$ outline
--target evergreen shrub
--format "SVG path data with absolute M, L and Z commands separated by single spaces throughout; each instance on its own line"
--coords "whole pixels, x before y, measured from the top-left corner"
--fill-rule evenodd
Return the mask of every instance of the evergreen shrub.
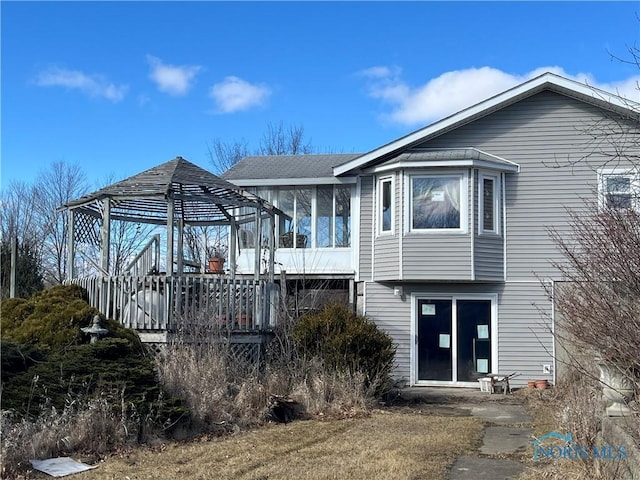
M 304 354 L 321 359 L 326 368 L 353 374 L 360 373 L 365 375 L 368 385 L 374 387 L 379 394 L 386 385 L 394 362 L 395 348 L 391 337 L 366 318 L 355 313 L 346 305 L 335 303 L 326 305 L 321 311 L 306 314 L 301 317 L 293 328 L 293 336 Z

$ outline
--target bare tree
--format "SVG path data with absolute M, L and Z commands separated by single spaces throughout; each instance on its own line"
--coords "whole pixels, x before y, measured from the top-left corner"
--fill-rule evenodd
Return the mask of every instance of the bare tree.
M 304 127 L 295 125 L 291 125 L 286 129 L 281 121 L 279 124 L 275 125 L 271 123 L 267 125 L 267 129 L 260 142 L 259 155 L 298 155 L 312 153 L 311 141 L 305 142 L 304 135 Z
M 226 143 L 218 138 L 213 141 L 211 145 L 208 146 L 208 153 L 213 166 L 213 170 L 218 176 L 230 168 L 243 158 L 249 155 L 248 143 L 244 139 Z
M 243 158 L 249 155 L 295 155 L 312 153 L 313 149 L 310 139 L 306 141 L 304 127 L 296 125 L 286 126 L 281 122 L 277 124 L 269 123 L 260 140 L 259 147 L 250 152 L 248 141 L 244 139 L 229 142 L 225 142 L 218 138 L 213 141 L 208 150 L 214 173 L 221 174 L 236 164 Z
M 40 249 L 37 247 L 43 242 L 43 228 L 37 213 L 37 208 L 36 191 L 34 186 L 22 181 L 12 181 L 5 190 L 1 192 L 0 199 L 0 234 L 3 241 L 10 241 L 13 237 L 21 243 L 28 242 L 35 250 L 35 256 L 40 256 Z
M 85 175 L 79 165 L 72 165 L 62 161 L 57 161 L 52 163 L 48 169 L 40 173 L 34 185 L 35 211 L 42 225 L 43 235 L 42 255 L 45 280 L 49 284 L 61 283 L 66 277 L 66 267 L 68 228 L 67 212 L 58 211 L 58 207 L 87 193 L 88 187 Z

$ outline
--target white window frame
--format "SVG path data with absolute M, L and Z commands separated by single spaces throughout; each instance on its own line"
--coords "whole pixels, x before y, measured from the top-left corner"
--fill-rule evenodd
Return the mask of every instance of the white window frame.
M 469 201 L 468 182 L 468 171 L 453 170 L 444 172 L 440 171 L 436 172 L 429 171 L 417 172 L 412 173 L 406 176 L 406 180 L 405 189 L 406 193 L 405 197 L 406 211 L 406 227 L 407 233 L 432 234 L 464 234 L 468 233 L 468 205 Z M 429 228 L 417 229 L 413 228 L 413 178 L 435 178 L 437 177 L 458 177 L 460 184 L 460 223 L 459 228 Z
M 612 177 L 624 177 L 630 179 L 631 208 L 637 211 L 640 210 L 640 171 L 632 168 L 603 168 L 598 171 L 598 206 L 601 211 L 606 209 L 606 197 L 607 193 L 606 186 L 606 179 Z
M 393 235 L 395 230 L 395 181 L 394 176 L 384 176 L 378 178 L 377 187 L 377 193 L 378 191 L 376 206 L 377 228 L 377 234 L 381 236 L 386 235 Z M 391 215 L 390 228 L 387 230 L 383 230 L 383 184 L 388 182 L 390 185 L 390 199 L 391 203 L 390 208 L 390 217 Z
M 498 235 L 500 232 L 500 194 L 501 188 L 500 181 L 500 177 L 497 175 L 479 172 L 478 177 L 478 230 L 479 234 L 491 234 Z M 493 229 L 484 229 L 484 179 L 493 180 Z

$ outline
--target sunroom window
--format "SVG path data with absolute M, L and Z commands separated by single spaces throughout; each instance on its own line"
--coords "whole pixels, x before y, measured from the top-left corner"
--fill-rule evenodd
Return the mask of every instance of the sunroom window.
M 410 184 L 410 225 L 412 231 L 432 231 L 436 230 L 459 231 L 464 229 L 463 211 L 465 208 L 466 196 L 462 189 L 463 175 L 416 175 L 411 177 Z
M 279 248 L 316 248 L 349 247 L 351 235 L 351 185 L 321 185 L 316 187 L 280 188 L 277 195 L 277 207 L 292 218 L 281 218 L 279 225 Z

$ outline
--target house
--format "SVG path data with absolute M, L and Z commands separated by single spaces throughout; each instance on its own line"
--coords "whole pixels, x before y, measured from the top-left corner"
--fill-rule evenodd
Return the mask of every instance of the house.
M 563 259 L 549 235 L 550 228 L 562 234 L 570 230 L 568 211 L 585 208 L 585 198 L 628 207 L 639 184 L 638 172 L 619 147 L 638 148 L 639 105 L 580 83 L 547 73 L 364 154 L 244 158 L 222 177 L 261 196 L 289 215 L 277 224 L 276 267 L 299 277 L 343 281 L 348 285 L 349 299 L 360 311 L 393 336 L 397 346 L 395 373 L 413 385 L 477 386 L 477 379 L 487 374 L 520 374 L 511 384 L 522 385 L 531 379 L 556 380 L 559 349 L 554 339 L 555 313 L 549 294 L 562 279 L 553 264 Z M 240 250 L 236 264 L 242 273 L 252 273 L 255 249 Z M 249 248 L 257 235 L 255 226 L 246 225 Z

